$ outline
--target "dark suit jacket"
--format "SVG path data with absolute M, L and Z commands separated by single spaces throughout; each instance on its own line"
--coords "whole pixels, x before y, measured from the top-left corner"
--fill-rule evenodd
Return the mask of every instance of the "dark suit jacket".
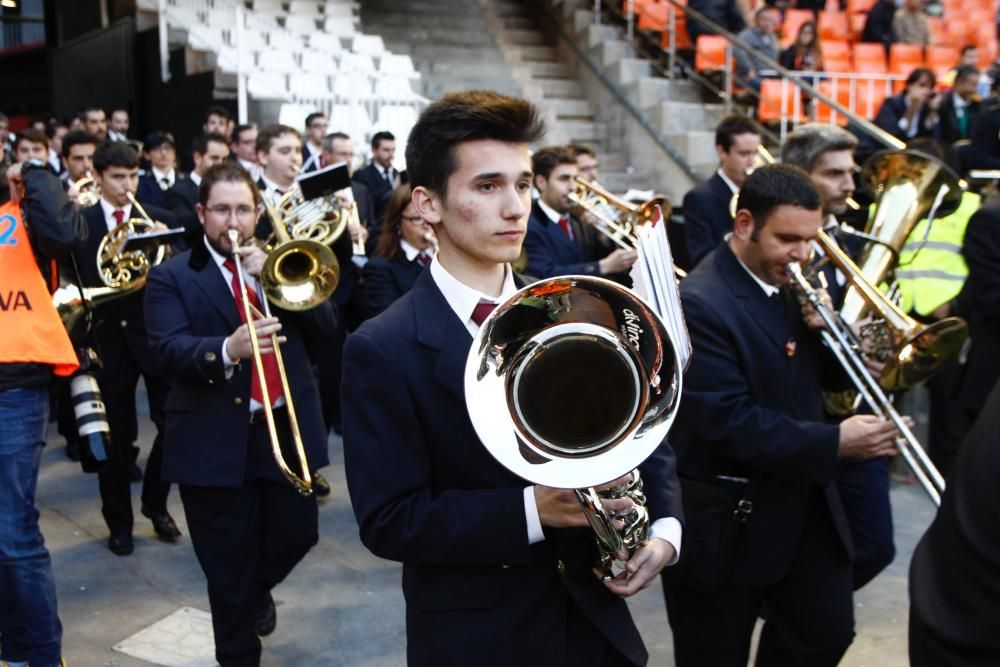
M 959 140 L 970 138 L 971 134 L 972 123 L 979 111 L 979 101 L 970 101 L 964 110 L 969 117 L 965 135 L 961 133 L 959 120 L 954 105 L 955 92 L 948 92 L 943 97 L 939 111 L 939 139 L 946 144 L 951 144 Z
M 899 94 L 885 99 L 875 118 L 874 123 L 882 129 L 905 142 L 909 140 L 905 132 L 897 125 L 906 113 L 906 103 L 905 94 Z M 925 105 L 917 114 L 915 119 L 918 129 L 914 138 L 922 137 L 939 138 L 939 126 L 930 124 L 928 111 Z
M 227 379 L 222 357 L 222 341 L 241 324 L 233 294 L 202 242 L 153 270 L 145 290 L 146 321 L 151 348 L 172 383 L 165 405 L 165 433 L 163 453 L 163 479 L 173 482 L 198 486 L 236 487 L 243 484 L 248 442 L 251 363 L 240 363 Z M 309 352 L 319 348 L 336 327 L 334 306 L 327 301 L 314 309 L 297 313 L 271 309 L 283 321 L 282 335 L 288 339 L 281 348 L 304 446 L 312 471 L 328 464 L 326 438 Z M 276 467 L 263 471 L 268 478 L 283 481 Z M 294 462 L 294 457 L 286 455 L 286 460 Z
M 374 257 L 367 262 L 363 269 L 363 285 L 366 317 L 373 317 L 379 314 L 412 288 L 414 284 L 425 268 L 418 260 L 407 260 L 405 255 L 401 250 L 399 255 L 392 259 L 381 257 Z
M 390 199 L 394 190 L 393 186 L 383 177 L 373 163 L 370 163 L 353 174 L 352 180 L 360 183 L 366 187 L 374 204 L 374 224 L 380 227 L 384 220 L 384 216 Z
M 996 486 L 1000 465 L 1000 383 L 989 394 L 979 418 L 963 442 L 956 462 L 949 475 L 941 506 L 932 523 L 914 551 L 909 574 L 910 598 L 909 657 L 914 667 L 984 667 L 1000 664 L 1000 635 L 997 631 L 997 610 L 1000 606 L 1000 496 Z
M 974 119 L 970 133 L 971 143 L 963 153 L 962 164 L 963 169 L 1000 169 L 1000 100 L 992 98 L 983 102 L 977 115 Z
M 411 290 L 379 316 L 367 321 L 348 339 L 344 355 L 343 423 L 346 477 L 362 541 L 377 556 L 403 562 L 403 589 L 407 604 L 408 665 L 420 667 L 565 664 L 566 604 L 575 604 L 621 653 L 635 664 L 645 664 L 647 655 L 623 600 L 611 596 L 590 571 L 594 553 L 592 533 L 583 529 L 546 530 L 546 540 L 529 546 L 522 491 L 528 484 L 502 467 L 480 443 L 466 410 L 463 375 L 472 339 L 434 282 L 430 272 L 425 270 Z M 651 519 L 681 515 L 670 448 L 665 444 L 642 467 Z
M 527 256 L 527 264 L 526 273 L 539 278 L 545 278 L 563 275 L 576 274 L 600 276 L 599 262 L 586 257 L 583 250 L 577 240 L 568 238 L 558 224 L 551 222 L 536 202 L 532 203 L 532 209 L 524 242 L 524 251 Z
M 849 531 L 832 481 L 836 470 L 839 426 L 825 424 L 820 377 L 828 360 L 819 338 L 804 327 L 797 303 L 788 297 L 783 304 L 768 298 L 739 262 L 726 243 L 705 258 L 681 284 L 682 299 L 694 353 L 684 379 L 683 396 L 670 439 L 677 453 L 682 486 L 689 479 L 730 492 L 737 485 L 718 476 L 749 479 L 746 495 L 754 506 L 730 553 L 713 553 L 713 537 L 706 532 L 711 513 L 727 509 L 703 504 L 685 491 L 686 531 L 681 560 L 730 559 L 721 578 L 722 585 L 767 586 L 780 580 L 797 552 L 811 492 L 824 494 L 846 550 L 850 552 Z
M 987 396 L 1000 377 L 1000 203 L 993 201 L 972 215 L 966 229 L 962 253 L 969 267 L 969 273 L 960 298 L 965 316 L 969 322 L 971 343 L 958 394 L 958 401 L 970 410 L 979 411 Z
M 134 359 L 143 373 L 150 376 L 160 376 L 160 367 L 148 345 L 143 314 L 143 289 L 109 301 L 95 307 L 93 325 L 89 338 L 102 360 L 103 368 L 98 377 L 105 392 L 131 386 L 131 380 L 123 370 L 126 366 L 128 357 Z M 104 283 L 98 270 L 97 255 L 100 244 L 108 231 L 102 208 L 99 203 L 81 211 L 88 228 L 87 241 L 74 253 L 84 287 L 103 287 Z M 153 219 L 172 226 L 174 218 L 167 212 L 140 201 L 147 212 Z
M 198 188 L 190 178 L 177 179 L 174 185 L 164 193 L 166 207 L 174 216 L 177 226 L 183 226 L 186 231 L 185 242 L 185 247 L 189 247 L 202 236 L 202 227 L 196 213 L 196 206 L 198 202 Z
M 151 169 L 140 176 L 136 194 L 136 198 L 141 202 L 145 204 L 147 202 L 152 205 L 161 208 L 167 208 L 166 196 L 165 192 L 156 181 Z M 175 169 L 175 179 L 174 186 L 182 180 L 186 180 L 186 174 L 182 173 L 180 169 Z
M 717 172 L 711 178 L 697 185 L 686 194 L 683 201 L 684 223 L 687 251 L 693 268 L 702 258 L 717 247 L 726 233 L 732 231 L 733 221 L 729 208 L 733 193 Z

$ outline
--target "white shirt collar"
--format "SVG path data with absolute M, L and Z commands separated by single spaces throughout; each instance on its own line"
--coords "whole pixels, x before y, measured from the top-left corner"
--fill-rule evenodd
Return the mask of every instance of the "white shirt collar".
M 128 204 L 120 209 L 114 206 L 104 198 L 102 196 L 99 203 L 105 218 L 107 227 L 109 231 L 115 228 L 118 223 L 113 214 L 115 210 L 120 210 L 124 211 L 124 216 L 123 221 L 128 221 L 131 217 L 131 204 Z
M 970 102 L 964 99 L 958 94 L 953 94 L 952 97 L 954 108 L 957 110 L 961 110 L 966 107 L 969 106 Z
M 224 265 L 228 257 L 221 255 L 208 241 L 207 237 L 202 234 L 202 239 L 212 258 L 225 280 L 227 286 L 232 294 L 233 293 L 232 283 L 233 273 L 228 270 Z M 243 276 L 249 289 L 253 289 L 257 292 L 257 281 L 243 270 Z
M 373 159 L 372 163 L 383 177 L 384 179 L 387 173 L 390 175 L 392 174 L 392 168 L 391 164 L 388 168 L 383 167 L 377 162 Z
M 418 249 L 414 246 L 404 239 L 400 238 L 400 246 L 404 253 L 408 261 L 413 261 L 422 251 Z
M 754 273 L 749 268 L 734 251 L 733 254 L 740 265 L 754 281 L 763 291 L 768 298 L 780 292 L 780 287 L 778 286 L 767 283 L 761 279 Z M 727 235 L 727 243 L 728 241 L 728 237 L 731 235 Z
M 556 223 L 561 219 L 562 215 L 549 206 L 539 197 L 536 201 L 543 212 L 548 217 L 551 222 Z
M 287 188 L 281 187 L 269 179 L 261 172 L 260 178 L 264 185 L 264 190 L 263 195 L 271 204 L 276 204 L 282 195 L 278 194 L 279 190 L 283 194 L 295 187 L 294 182 L 293 185 Z
M 202 179 L 203 178 L 194 171 L 190 171 L 189 177 L 192 182 L 196 187 L 200 186 Z
M 739 188 L 724 172 L 720 167 L 717 171 L 717 173 L 724 182 L 729 188 L 732 193 L 735 194 L 739 192 Z
M 168 171 L 164 172 L 159 170 L 155 166 L 150 169 L 158 185 L 161 185 L 163 179 L 167 179 L 169 183 L 168 187 L 173 185 L 175 182 L 175 171 L 173 167 Z
M 517 291 L 510 265 L 505 265 L 505 276 L 500 295 L 496 298 L 484 294 L 466 285 L 453 276 L 443 267 L 435 256 L 430 265 L 431 277 L 444 296 L 450 307 L 473 337 L 478 333 L 479 327 L 472 319 L 472 315 L 475 308 L 481 301 L 499 304 L 504 302 Z

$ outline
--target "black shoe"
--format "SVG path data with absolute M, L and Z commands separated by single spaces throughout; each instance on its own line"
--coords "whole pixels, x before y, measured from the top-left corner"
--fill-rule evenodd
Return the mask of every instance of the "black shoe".
M 314 492 L 318 498 L 323 498 L 328 497 L 331 492 L 331 488 L 327 480 L 318 472 L 312 472 L 312 483 Z
M 143 474 L 141 468 L 134 462 L 131 466 L 129 474 L 130 482 L 134 483 L 141 482 L 143 478 Z
M 175 522 L 168 512 L 157 513 L 151 512 L 144 504 L 141 508 L 142 515 L 150 519 L 153 525 L 154 530 L 161 541 L 173 543 L 182 534 Z
M 255 619 L 255 632 L 260 637 L 265 637 L 273 633 L 276 627 L 276 610 L 273 598 L 269 592 L 263 606 L 257 611 Z
M 132 554 L 134 550 L 134 546 L 132 536 L 127 533 L 114 533 L 109 537 L 107 545 L 109 550 L 113 553 L 119 556 L 126 556 Z
M 66 443 L 65 452 L 68 459 L 75 462 L 80 462 L 80 445 L 78 440 L 73 440 Z

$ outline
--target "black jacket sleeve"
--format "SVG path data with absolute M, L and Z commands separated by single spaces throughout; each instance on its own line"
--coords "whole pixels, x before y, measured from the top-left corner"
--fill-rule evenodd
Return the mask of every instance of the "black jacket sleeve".
M 72 251 L 82 246 L 87 237 L 87 226 L 82 216 L 66 195 L 58 178 L 47 169 L 33 168 L 27 170 L 23 176 L 25 193 L 22 202 L 22 210 L 36 251 L 45 258 L 59 260 L 65 259 Z

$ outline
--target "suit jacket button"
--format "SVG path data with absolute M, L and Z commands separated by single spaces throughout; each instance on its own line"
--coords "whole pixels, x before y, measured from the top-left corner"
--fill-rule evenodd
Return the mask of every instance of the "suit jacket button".
M 243 404 L 243 400 L 241 397 L 238 396 L 234 398 L 234 404 L 238 406 Z
M 215 353 L 210 351 L 209 351 L 205 353 L 204 357 L 205 361 L 210 362 L 214 362 L 217 358 Z
M 556 565 L 557 569 L 560 573 L 565 573 L 566 568 L 565 564 L 562 560 L 558 560 Z
M 511 568 L 511 566 L 507 564 L 503 564 L 500 566 L 502 570 L 510 570 Z
M 124 328 L 127 326 L 127 322 L 126 320 L 122 320 L 120 323 L 120 325 L 123 329 Z

